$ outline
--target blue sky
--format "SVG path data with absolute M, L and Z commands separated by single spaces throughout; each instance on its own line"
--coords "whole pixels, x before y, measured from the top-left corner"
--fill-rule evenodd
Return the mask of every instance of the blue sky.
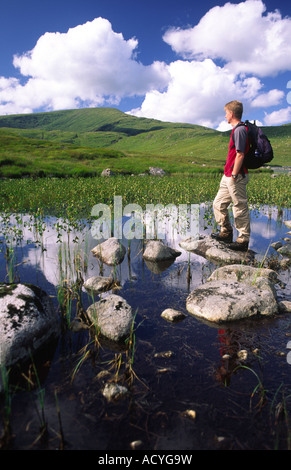
M 287 96 L 291 82 L 291 8 L 289 2 L 252 0 L 230 2 L 183 0 L 148 0 L 144 2 L 129 0 L 44 0 L 40 2 L 35 0 L 5 0 L 2 5 L 0 20 L 0 114 L 14 114 L 84 107 L 112 106 L 137 116 L 176 122 L 187 122 L 225 130 L 224 104 L 234 98 L 244 102 L 244 118 L 255 119 L 265 125 L 278 125 L 291 122 L 291 103 Z

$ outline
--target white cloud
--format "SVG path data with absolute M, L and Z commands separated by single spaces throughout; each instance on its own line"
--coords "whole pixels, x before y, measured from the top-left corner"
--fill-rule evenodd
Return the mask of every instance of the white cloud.
M 278 105 L 282 100 L 284 96 L 284 92 L 280 90 L 274 89 L 266 93 L 259 95 L 251 102 L 251 106 L 254 107 L 268 107 Z
M 242 79 L 237 79 L 236 75 L 230 72 L 225 68 L 218 67 L 210 58 L 203 61 L 176 61 L 171 63 L 168 68 L 170 79 L 167 90 L 163 92 L 159 92 L 155 90 L 147 93 L 144 101 L 139 109 L 132 110 L 130 113 L 140 117 L 145 116 L 167 121 L 184 122 L 203 125 L 209 127 L 215 127 L 219 125 L 224 115 L 224 105 L 229 101 L 233 99 L 250 100 L 256 96 L 262 85 L 259 80 L 254 77 Z
M 287 107 L 273 112 L 269 114 L 266 114 L 264 119 L 265 125 L 270 126 L 275 125 L 279 125 L 285 123 L 290 122 L 291 118 L 291 107 Z
M 269 14 L 261 0 L 248 0 L 244 2 L 217 6 L 208 11 L 196 26 L 184 30 L 178 29 L 169 29 L 163 38 L 183 59 L 167 64 L 158 61 L 146 66 L 137 60 L 138 39 L 134 38 L 126 40 L 121 33 L 114 32 L 109 21 L 102 17 L 70 29 L 65 33 L 46 33 L 40 37 L 33 49 L 22 55 L 14 57 L 13 64 L 21 75 L 21 79 L 0 77 L 0 114 L 23 113 L 95 106 L 118 106 L 123 97 L 142 96 L 144 100 L 141 107 L 127 112 L 137 116 L 154 118 L 166 121 L 187 122 L 225 130 L 224 111 L 225 103 L 236 98 L 244 102 L 245 112 L 251 112 L 249 119 L 257 118 L 265 109 L 265 122 L 282 123 L 290 120 L 290 113 L 285 111 L 266 114 L 266 108 L 280 104 L 284 96 L 284 91 L 275 89 L 263 92 L 262 77 L 276 74 L 283 70 L 291 70 L 291 19 L 282 17 L 278 11 Z
M 267 76 L 276 74 L 282 71 L 291 70 L 291 18 L 282 18 L 281 14 L 277 11 L 265 14 L 266 8 L 262 0 L 249 0 L 236 4 L 227 3 L 223 6 L 216 6 L 208 11 L 196 26 L 186 29 L 169 29 L 164 36 L 164 41 L 170 45 L 173 50 L 187 58 L 200 59 L 209 58 L 222 60 L 227 63 L 228 69 L 235 73 L 247 73 L 259 76 Z
M 278 105 L 284 97 L 284 91 L 275 89 L 260 93 L 264 85 L 258 77 L 273 75 L 283 70 L 291 70 L 291 19 L 282 17 L 278 11 L 266 14 L 266 8 L 261 0 L 249 0 L 237 4 L 227 3 L 223 7 L 217 6 L 208 11 L 196 26 L 182 30 L 173 28 L 167 31 L 162 39 L 184 58 L 172 63 L 168 67 L 170 78 L 167 89 L 162 92 L 154 90 L 147 93 L 144 101 L 139 109 L 132 110 L 132 114 L 164 120 L 194 123 L 224 130 L 228 128 L 223 120 L 225 103 L 234 99 L 243 101 L 245 110 L 251 115 L 250 119 L 257 119 L 257 113 L 253 116 L 254 108 L 265 108 Z
M 67 33 L 47 33 L 40 37 L 33 49 L 23 55 L 14 57 L 14 65 L 27 80 L 24 85 L 14 79 L 8 79 L 2 78 L 0 82 L 0 112 L 16 112 L 27 109 L 33 110 L 42 107 L 51 110 L 78 107 L 83 104 L 87 106 L 96 106 L 106 104 L 118 104 L 121 99 L 126 96 L 143 95 L 148 91 L 154 89 L 160 89 L 166 85 L 168 77 L 166 65 L 161 62 L 155 62 L 151 65 L 145 66 L 136 60 L 136 49 L 139 42 L 135 39 L 124 40 L 123 35 L 114 32 L 109 21 L 102 18 L 97 18 L 91 22 L 69 29 Z

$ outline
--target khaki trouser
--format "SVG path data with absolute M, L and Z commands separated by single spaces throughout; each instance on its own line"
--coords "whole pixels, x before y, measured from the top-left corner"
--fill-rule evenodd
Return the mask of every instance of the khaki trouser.
M 235 181 L 232 177 L 226 177 L 224 174 L 221 181 L 219 190 L 214 200 L 213 205 L 214 214 L 216 222 L 221 228 L 221 232 L 230 231 L 232 227 L 229 219 L 228 208 L 232 201 L 233 204 L 233 212 L 235 228 L 238 230 L 238 241 L 242 242 L 245 241 L 249 241 L 250 235 L 250 220 L 247 196 L 246 187 L 249 180 L 248 174 L 246 174 L 244 178 L 240 173 L 238 177 Z

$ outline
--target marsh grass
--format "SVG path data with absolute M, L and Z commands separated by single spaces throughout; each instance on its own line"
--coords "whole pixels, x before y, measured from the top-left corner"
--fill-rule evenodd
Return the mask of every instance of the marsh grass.
M 257 383 L 254 388 L 251 394 L 250 399 L 250 411 L 252 411 L 253 407 L 253 400 L 255 396 L 258 396 L 258 401 L 256 405 L 258 412 L 262 410 L 263 406 L 266 404 L 267 396 L 267 391 L 264 386 L 263 384 L 263 380 L 259 377 L 258 373 L 252 368 L 248 366 L 240 364 L 235 370 L 237 370 L 241 368 L 249 371 L 256 377 L 257 381 Z
M 89 222 L 93 220 L 91 214 L 92 208 L 97 204 L 102 203 L 107 204 L 112 211 L 114 207 L 114 196 L 122 196 L 123 208 L 126 204 L 135 203 L 145 209 L 146 204 L 197 204 L 212 201 L 217 193 L 221 177 L 217 175 L 198 174 L 194 177 L 156 177 L 146 176 L 142 177 L 120 176 L 105 178 L 69 178 L 65 179 L 49 178 L 38 179 L 2 180 L 0 190 L 0 210 L 4 217 L 8 214 L 40 214 L 54 216 L 63 218 L 63 222 L 58 221 L 60 233 L 67 223 L 68 228 L 84 228 L 84 220 Z M 259 207 L 265 205 L 276 206 L 280 208 L 291 207 L 291 178 L 287 175 L 282 175 L 276 178 L 261 173 L 251 176 L 248 186 L 248 192 L 249 202 L 252 207 Z M 13 237 L 18 235 L 12 232 Z
M 270 416 L 275 427 L 274 433 L 275 435 L 275 449 L 279 449 L 279 445 L 281 434 L 285 433 L 286 437 L 287 447 L 288 450 L 291 450 L 291 436 L 290 417 L 288 411 L 288 401 L 290 401 L 291 395 L 289 394 L 286 395 L 286 391 L 283 386 L 283 384 L 280 384 L 275 393 L 270 407 Z
M 22 377 L 27 381 L 28 389 L 30 393 L 30 397 L 33 402 L 39 422 L 39 433 L 34 441 L 31 446 L 32 448 L 40 439 L 43 443 L 47 443 L 48 437 L 48 425 L 45 413 L 45 388 L 41 384 L 36 366 L 34 360 L 31 354 L 31 362 L 28 371 L 27 375 L 22 372 Z M 34 399 L 36 395 L 36 400 Z

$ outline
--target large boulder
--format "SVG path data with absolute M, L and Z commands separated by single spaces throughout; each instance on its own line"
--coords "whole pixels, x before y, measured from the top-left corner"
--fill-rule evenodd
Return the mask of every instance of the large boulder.
M 256 282 L 259 282 L 259 278 L 267 279 L 271 282 L 270 286 L 279 282 L 278 275 L 274 270 L 266 268 L 258 268 L 246 265 L 238 264 L 233 264 L 220 267 L 213 272 L 208 279 L 208 281 L 221 280 L 235 280 L 249 284 L 252 284 Z
M 60 332 L 60 323 L 55 309 L 50 298 L 44 291 L 37 287 L 27 284 L 2 284 L 0 286 L 0 366 L 4 365 L 8 367 L 23 361 L 29 360 L 31 356 L 51 340 L 56 338 Z
M 205 284 L 199 286 L 190 293 L 186 300 L 186 307 L 188 312 L 195 316 L 211 322 L 221 323 L 263 315 L 273 315 L 278 313 L 278 306 L 276 296 L 276 291 L 274 286 L 277 280 L 276 274 L 272 270 L 248 267 L 249 266 L 233 266 L 220 268 L 213 273 Z
M 214 239 L 210 236 L 200 236 L 199 239 L 193 237 L 189 237 L 181 241 L 179 244 L 181 248 L 199 255 L 211 261 L 226 264 L 240 263 L 249 259 L 253 256 L 253 252 L 249 251 L 247 252 L 235 251 L 228 248 L 226 244 L 218 241 Z
M 120 296 L 114 294 L 110 294 L 96 302 L 87 309 L 87 315 L 89 319 L 97 328 L 102 336 L 110 340 L 118 342 L 124 341 L 129 336 L 134 318 L 131 306 L 127 302 L 125 299 Z
M 112 265 L 112 266 L 120 264 L 123 260 L 126 253 L 126 249 L 116 237 L 112 237 L 99 244 L 91 250 L 92 254 L 103 262 L 108 265 Z

